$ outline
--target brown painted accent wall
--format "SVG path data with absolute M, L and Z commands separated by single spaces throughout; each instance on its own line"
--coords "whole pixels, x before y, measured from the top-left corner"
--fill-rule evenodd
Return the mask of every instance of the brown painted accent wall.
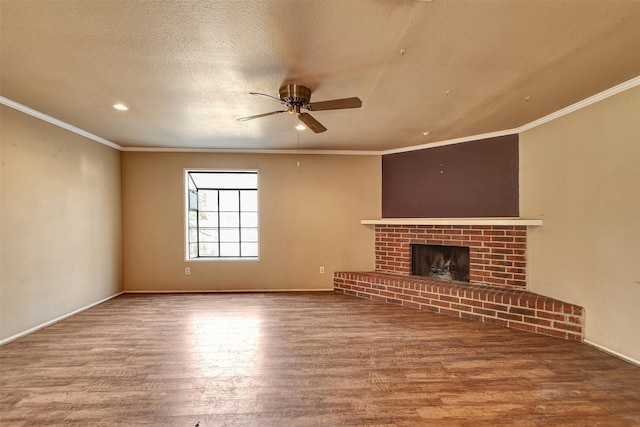
M 468 217 L 517 217 L 519 213 L 519 186 L 518 177 L 519 159 L 518 146 L 519 138 L 517 134 L 428 149 L 387 155 L 382 157 L 382 218 L 445 218 Z

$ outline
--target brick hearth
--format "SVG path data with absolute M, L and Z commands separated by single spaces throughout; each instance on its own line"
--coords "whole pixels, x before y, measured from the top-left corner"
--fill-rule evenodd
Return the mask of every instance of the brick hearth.
M 403 306 L 502 326 L 577 341 L 582 340 L 583 311 L 581 307 L 522 290 L 474 285 L 458 282 L 447 282 L 435 279 L 413 276 L 402 276 L 394 274 L 370 272 L 336 272 L 334 276 L 334 288 L 336 292 L 359 297 Z
M 336 272 L 334 276 L 334 288 L 336 292 L 437 313 L 469 319 L 571 340 L 583 340 L 584 311 L 581 307 L 526 291 L 526 225 L 375 225 L 375 272 Z M 427 277 L 411 276 L 411 244 L 462 246 L 469 247 L 470 259 L 470 283 L 449 282 Z

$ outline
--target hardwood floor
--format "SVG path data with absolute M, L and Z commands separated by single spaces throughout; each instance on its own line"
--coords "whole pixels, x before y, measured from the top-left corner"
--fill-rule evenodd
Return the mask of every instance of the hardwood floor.
M 625 426 L 640 425 L 640 368 L 582 344 L 359 299 L 334 293 L 123 295 L 0 348 L 0 424 L 4 426 L 80 425 L 129 426 L 381 426 L 438 425 Z

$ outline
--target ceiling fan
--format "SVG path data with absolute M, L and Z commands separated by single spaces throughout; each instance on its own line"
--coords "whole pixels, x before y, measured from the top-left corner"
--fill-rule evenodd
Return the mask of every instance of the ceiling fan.
M 302 109 L 313 111 L 331 110 L 353 108 L 360 108 L 363 102 L 357 97 L 339 99 L 310 103 L 311 90 L 305 86 L 293 84 L 283 85 L 279 90 L 280 99 L 267 94 L 252 92 L 249 94 L 267 97 L 275 100 L 287 107 L 285 109 L 237 119 L 239 121 L 245 121 L 276 114 L 288 112 L 297 115 L 302 122 L 315 133 L 320 133 L 328 130 L 323 125 L 309 114 L 305 112 L 301 112 Z

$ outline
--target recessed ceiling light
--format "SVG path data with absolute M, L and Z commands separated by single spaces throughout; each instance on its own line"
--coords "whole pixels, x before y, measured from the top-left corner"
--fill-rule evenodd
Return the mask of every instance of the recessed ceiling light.
M 296 129 L 301 131 L 306 129 L 306 126 L 302 124 L 299 124 L 295 126 Z
M 423 137 L 424 136 L 426 136 L 430 135 L 431 132 L 429 131 L 426 131 L 422 132 Z
M 129 108 L 123 104 L 118 103 L 113 105 L 113 108 L 121 111 L 125 111 L 129 110 Z

